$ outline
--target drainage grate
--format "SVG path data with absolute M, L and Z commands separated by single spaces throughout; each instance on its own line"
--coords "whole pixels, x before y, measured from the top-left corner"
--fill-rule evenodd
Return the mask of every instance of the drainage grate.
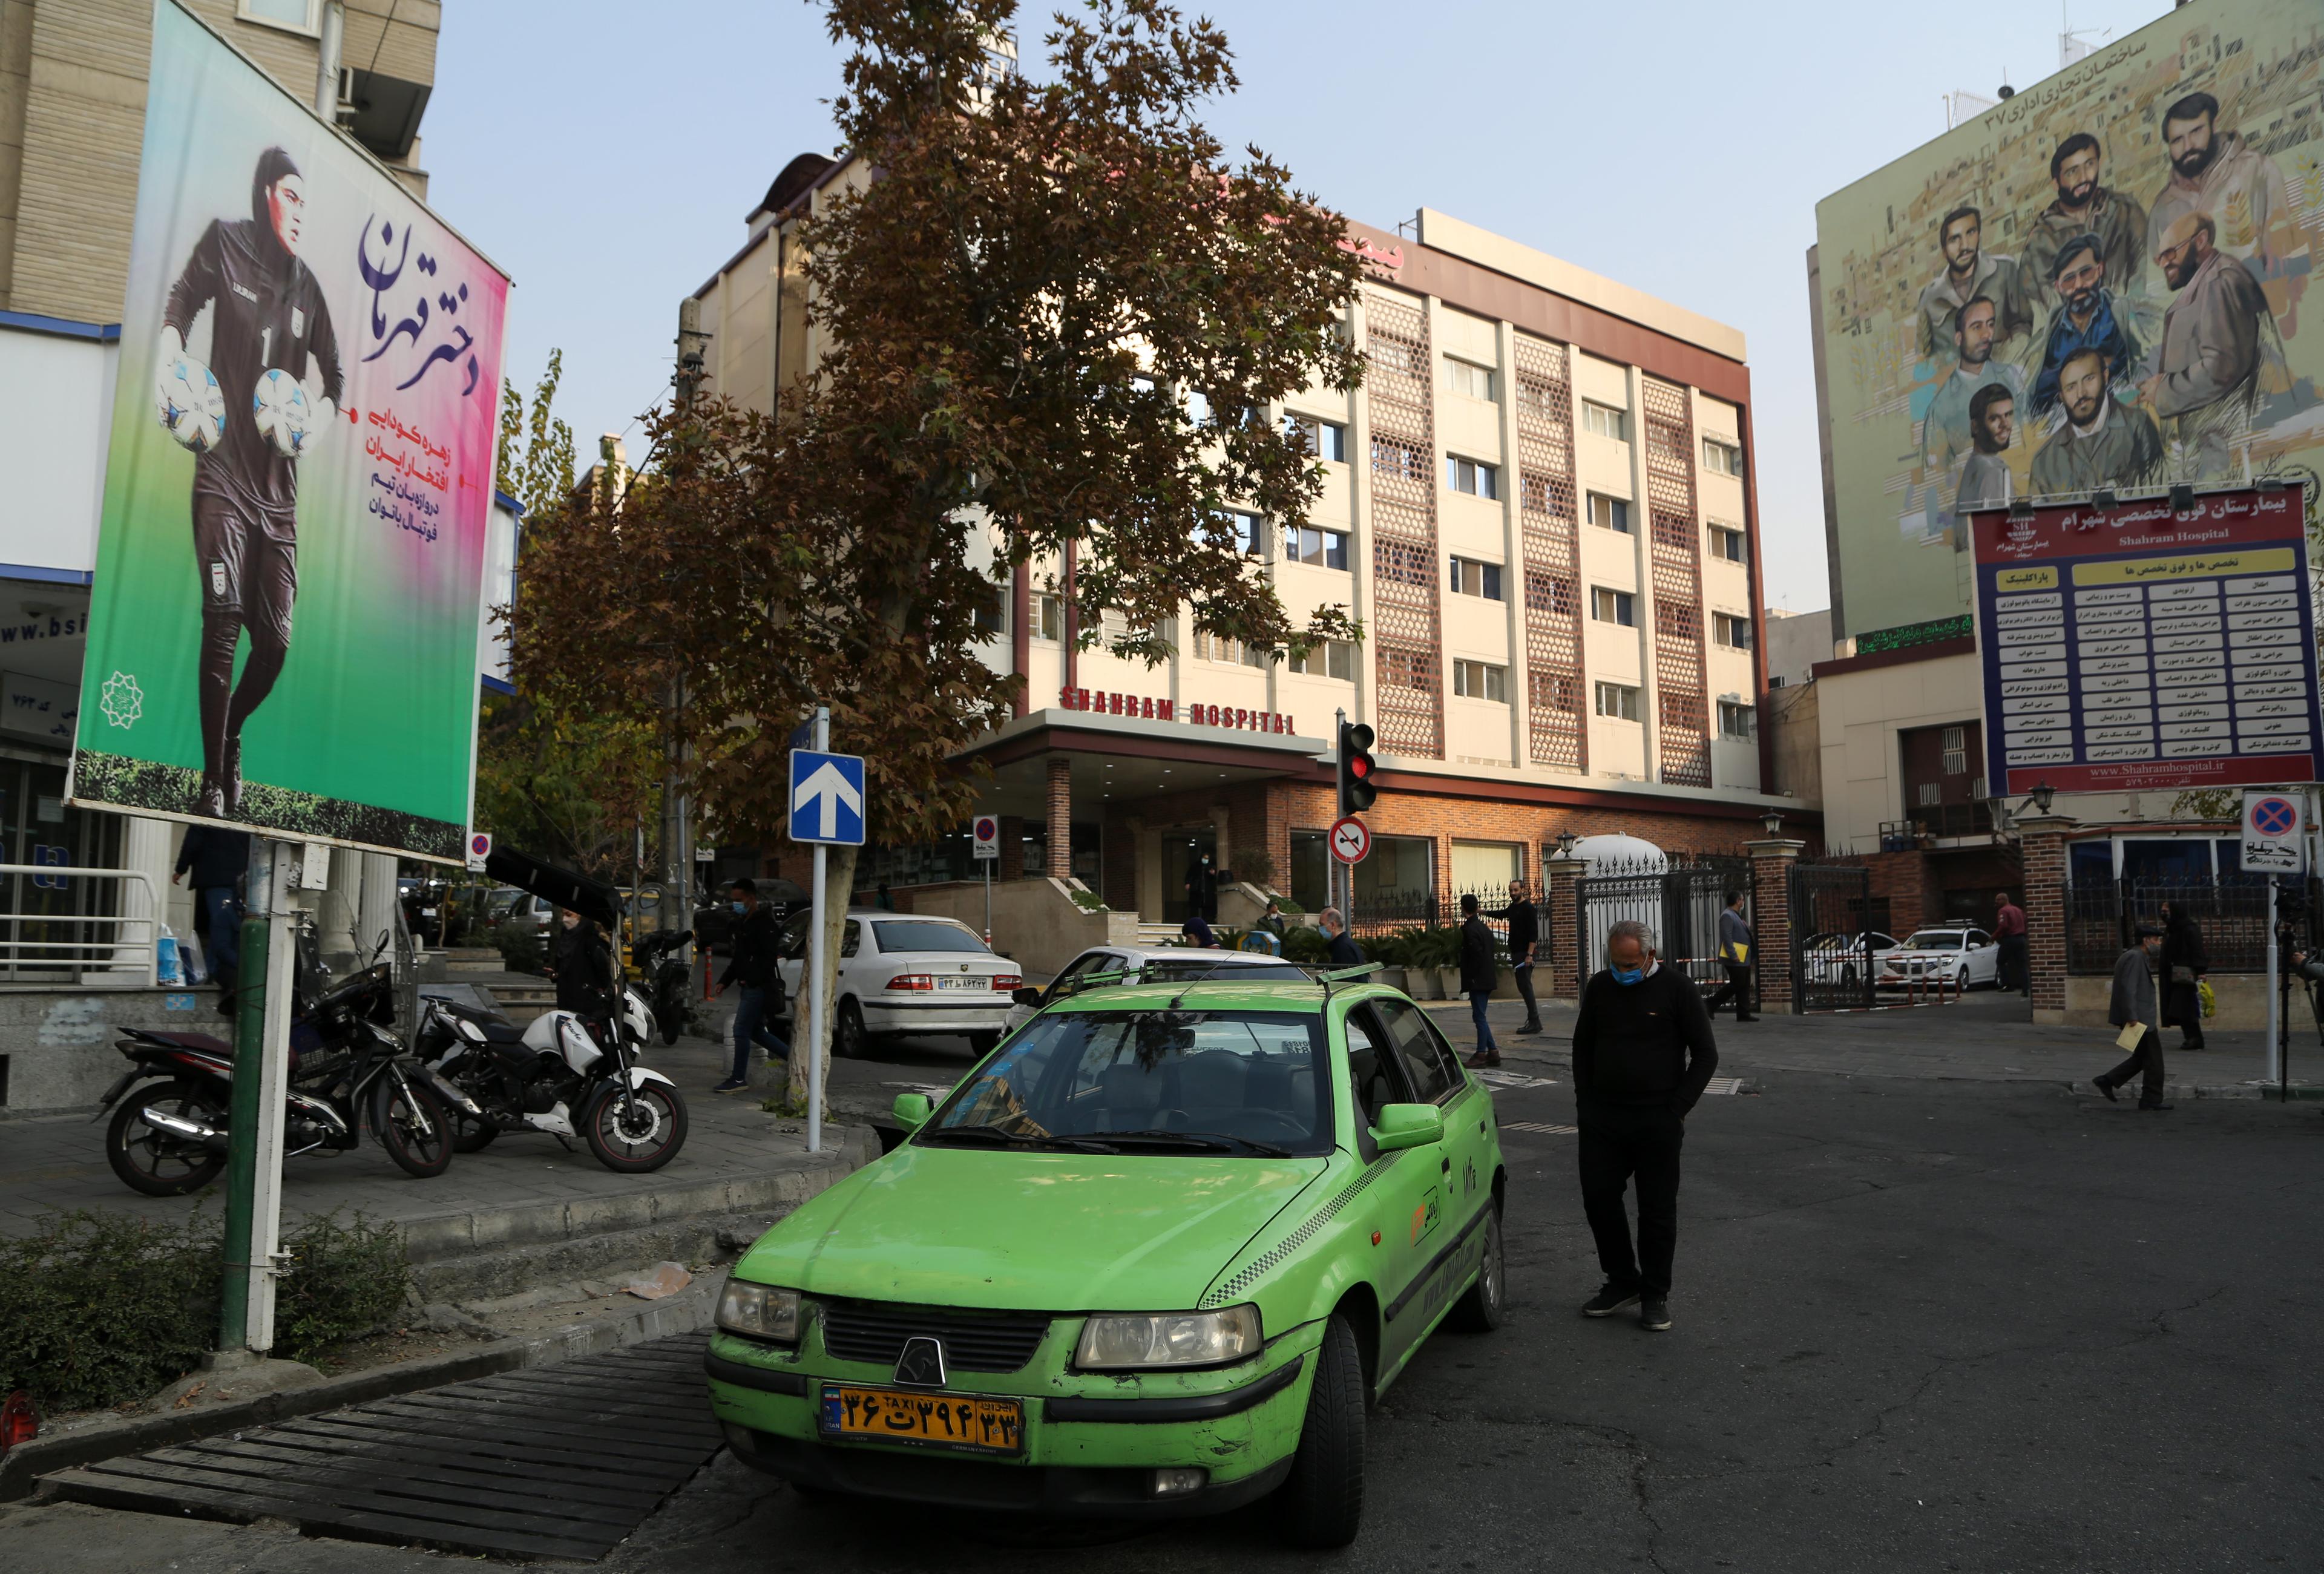
M 503 1374 L 53 1474 L 44 1478 L 64 1498 L 116 1508 L 246 1522 L 268 1515 L 289 1519 L 311 1533 L 364 1541 L 538 1557 L 595 1560 L 610 1552 L 714 1454 L 722 1442 L 700 1377 L 706 1331 L 661 1339 L 549 1367 Z
M 1499 1128 L 1504 1131 L 1514 1131 L 1548 1135 L 1572 1135 L 1579 1132 L 1576 1126 L 1520 1122 L 1503 1122 Z
M 1706 1095 L 1737 1095 L 1742 1091 L 1743 1079 L 1737 1077 L 1712 1077 L 1707 1083 L 1704 1091 Z

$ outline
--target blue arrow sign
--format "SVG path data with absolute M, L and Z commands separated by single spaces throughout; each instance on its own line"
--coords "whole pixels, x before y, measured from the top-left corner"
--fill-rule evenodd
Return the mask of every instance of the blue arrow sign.
M 795 749 L 790 753 L 788 833 L 794 842 L 861 846 L 864 841 L 865 773 L 863 757 Z

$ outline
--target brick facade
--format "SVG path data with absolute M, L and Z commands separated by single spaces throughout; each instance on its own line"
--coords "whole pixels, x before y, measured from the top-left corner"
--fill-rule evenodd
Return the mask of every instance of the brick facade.
M 2021 846 L 2032 1004 L 2037 1022 L 2062 1022 L 2066 1001 L 2066 919 L 2064 907 L 2067 834 L 2079 822 L 2065 815 L 2023 816 L 2015 821 Z
M 1575 945 L 1554 943 L 1554 937 L 1578 934 L 1578 885 L 1587 866 L 1583 861 L 1553 855 L 1544 866 L 1548 910 L 1547 934 L 1554 941 L 1548 947 L 1550 959 L 1548 996 L 1554 1000 L 1579 1000 L 1579 954 Z
M 1071 877 L 1071 799 L 1072 767 L 1070 759 L 1053 756 L 1047 762 L 1047 875 L 1065 879 Z
M 1805 844 L 1796 840 L 1777 838 L 1754 841 L 1746 849 L 1752 860 L 1752 899 L 1755 979 L 1762 1013 L 1789 1014 L 1794 1008 L 1791 962 L 1792 957 L 1790 876 Z

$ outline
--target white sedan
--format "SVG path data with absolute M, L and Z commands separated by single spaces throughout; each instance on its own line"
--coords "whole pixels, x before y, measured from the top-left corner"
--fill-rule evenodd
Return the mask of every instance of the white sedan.
M 1118 982 L 1172 982 L 1222 978 L 1252 981 L 1303 981 L 1314 976 L 1305 969 L 1269 953 L 1190 947 L 1100 946 L 1084 951 L 1061 970 L 1046 990 L 1021 990 L 1007 1025 L 1011 1032 L 1050 1003 L 1083 990 L 1085 978 L 1120 974 Z
M 1962 927 L 1942 927 L 1915 932 L 1885 957 L 1878 981 L 1881 988 L 1901 988 L 1913 981 L 1933 982 L 1941 979 L 1956 990 L 1997 983 L 1998 946 L 1986 931 Z
M 975 931 L 952 918 L 859 909 L 844 917 L 832 1031 L 835 1055 L 861 1056 L 873 1036 L 966 1036 L 980 1055 L 999 1043 L 1022 977 L 1017 964 L 992 953 Z M 794 913 L 784 924 L 779 971 L 786 991 L 796 997 L 807 962 L 808 913 Z

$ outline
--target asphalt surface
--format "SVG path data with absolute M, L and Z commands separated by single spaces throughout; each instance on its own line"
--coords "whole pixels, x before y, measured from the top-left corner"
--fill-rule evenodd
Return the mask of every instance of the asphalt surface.
M 1675 1570 L 2219 1570 L 2324 1568 L 2324 1433 L 2318 1418 L 2324 1295 L 2324 1123 L 2316 1106 L 2205 1100 L 2155 1116 L 2039 1083 L 1929 1082 L 1780 1072 L 1753 1076 L 1758 1095 L 1706 1098 L 1690 1122 L 1672 1332 L 1575 1314 L 1599 1281 L 1572 1179 L 1572 1136 L 1505 1130 L 1508 1123 L 1572 1124 L 1563 1084 L 1499 1094 L 1509 1162 L 1512 1322 L 1493 1336 L 1438 1334 L 1370 1420 L 1367 1525 L 1355 1548 L 1323 1560 L 1274 1542 L 1263 1505 L 1223 1519 L 1134 1533 L 1092 1551 L 1038 1546 L 958 1515 L 811 1501 L 720 1456 L 600 1568 L 715 1574 L 770 1569 L 1010 1570 L 1102 1562 L 1121 1570 L 1622 1569 Z M 239 1574 L 433 1569 L 451 1559 L 59 1505 L 0 1510 L 10 1566 L 61 1574 L 134 1567 Z

